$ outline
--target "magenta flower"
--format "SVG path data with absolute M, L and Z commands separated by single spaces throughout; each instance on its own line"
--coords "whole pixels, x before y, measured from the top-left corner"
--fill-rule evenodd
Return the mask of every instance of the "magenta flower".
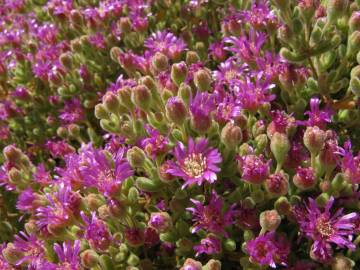
M 250 155 L 243 156 L 238 158 L 238 166 L 240 171 L 242 175 L 242 179 L 246 181 L 247 182 L 254 184 L 260 184 L 264 182 L 269 175 L 270 169 L 270 164 L 271 160 L 266 162 L 263 157 L 264 156 L 259 156 L 259 157 L 253 154 L 248 154 Z
M 225 49 L 225 45 L 223 41 L 221 40 L 222 41 L 217 41 L 210 44 L 209 49 L 209 53 L 214 60 L 217 61 L 223 61 L 226 59 L 227 53 Z
M 85 118 L 85 113 L 80 101 L 78 98 L 73 98 L 70 100 L 65 101 L 65 105 L 63 110 L 60 112 L 60 116 L 59 116 L 63 123 L 69 124 L 71 123 L 75 123 L 81 121 Z
M 157 155 L 163 154 L 167 152 L 169 142 L 168 138 L 160 134 L 161 133 L 157 130 L 146 124 L 145 128 L 149 136 L 148 138 L 144 138 L 141 142 L 141 146 L 143 147 L 148 155 L 155 159 Z
M 16 204 L 16 208 L 24 212 L 30 212 L 34 210 L 36 206 L 34 203 L 38 196 L 31 188 L 28 188 L 21 192 L 19 196 Z
M 216 192 L 213 191 L 209 204 L 205 206 L 199 201 L 192 199 L 190 199 L 194 206 L 186 209 L 192 213 L 193 217 L 193 221 L 195 222 L 193 226 L 192 233 L 195 233 L 201 229 L 204 229 L 208 231 L 216 234 L 220 234 L 227 235 L 225 228 L 233 224 L 235 213 L 234 206 L 231 206 L 228 210 L 224 211 L 223 208 L 224 203 L 222 197 L 218 196 Z
M 242 60 L 245 62 L 255 62 L 257 57 L 260 56 L 262 47 L 265 43 L 267 39 L 267 35 L 261 32 L 257 32 L 251 28 L 249 36 L 243 35 L 239 37 L 229 37 L 224 39 L 225 43 L 229 43 L 233 46 L 227 47 L 225 48 L 232 52 Z
M 271 90 L 275 85 L 270 83 L 270 77 L 266 76 L 260 71 L 256 76 L 249 77 L 245 77 L 244 81 L 239 81 L 234 85 L 233 90 L 237 98 L 238 103 L 242 108 L 252 112 L 256 112 L 262 105 L 271 101 L 275 99 L 275 95 L 271 94 Z
M 52 194 L 47 193 L 45 198 L 49 201 L 47 206 L 42 206 L 36 209 L 37 224 L 41 229 L 45 228 L 49 230 L 55 229 L 62 228 L 70 223 L 74 216 L 76 216 L 78 213 L 80 205 L 80 198 L 79 194 L 72 191 L 70 186 L 67 186 L 62 183 L 58 186 L 58 190 Z
M 209 255 L 221 253 L 221 240 L 216 236 L 212 234 L 211 234 L 206 237 L 207 238 L 202 239 L 199 245 L 196 245 L 193 247 L 196 254 L 195 256 L 199 256 L 199 255 L 204 253 Z
M 22 258 L 17 261 L 16 266 L 24 265 L 28 265 L 28 269 L 35 269 L 43 263 L 46 262 L 45 255 L 44 245 L 44 241 L 37 239 L 34 234 L 28 235 L 21 231 L 20 234 L 15 236 L 14 247 L 17 251 L 23 254 Z
M 218 103 L 214 116 L 214 119 L 221 124 L 225 124 L 230 121 L 232 121 L 241 115 L 241 110 L 240 106 L 236 103 L 235 99 L 231 94 L 227 93 L 226 92 L 226 96 Z
M 33 175 L 34 180 L 41 185 L 44 186 L 50 185 L 53 181 L 51 176 L 49 172 L 47 172 L 43 163 L 42 163 L 36 167 L 36 170 Z
M 63 140 L 59 141 L 52 140 L 48 140 L 45 145 L 45 146 L 54 158 L 63 157 L 68 154 L 75 152 L 75 150 L 71 145 L 64 141 Z
M 305 115 L 309 115 L 309 119 L 304 123 L 308 126 L 317 126 L 322 129 L 326 128 L 327 123 L 331 123 L 331 117 L 333 113 L 332 112 L 330 108 L 326 106 L 325 108 L 321 109 L 320 108 L 320 99 L 316 98 L 312 98 L 310 101 L 310 111 L 305 112 Z
M 208 142 L 206 138 L 201 138 L 195 142 L 191 137 L 188 142 L 188 147 L 186 148 L 180 141 L 174 150 L 174 153 L 176 161 L 169 161 L 169 168 L 166 173 L 182 178 L 185 182 L 181 188 L 194 184 L 202 185 L 205 181 L 210 183 L 214 183 L 217 179 L 216 173 L 220 172 L 220 168 L 216 165 L 221 163 L 222 159 L 219 151 L 215 148 L 208 147 Z
M 335 244 L 338 248 L 347 248 L 355 251 L 355 246 L 350 240 L 354 232 L 355 226 L 355 220 L 358 215 L 354 212 L 344 215 L 343 214 L 343 209 L 338 209 L 333 215 L 330 211 L 335 199 L 332 196 L 323 210 L 319 208 L 314 200 L 310 198 L 305 207 L 297 207 L 294 211 L 296 217 L 302 234 L 312 241 L 311 253 L 313 254 L 315 258 L 321 262 L 328 262 L 331 260 L 333 252 L 331 244 Z
M 219 83 L 223 83 L 227 85 L 232 85 L 235 81 L 240 80 L 243 75 L 243 73 L 245 69 L 246 68 L 235 61 L 237 60 L 232 57 L 228 59 L 224 62 L 220 63 L 217 70 L 213 72 L 213 76 L 216 82 Z
M 344 173 L 350 182 L 356 184 L 360 183 L 360 153 L 359 151 L 358 155 L 354 156 L 351 150 L 352 148 L 351 142 L 347 141 L 344 145 L 344 149 L 339 147 L 338 152 L 339 154 L 343 156 L 341 164 L 341 168 Z
M 106 47 L 106 42 L 104 36 L 100 33 L 96 33 L 96 34 L 89 36 L 89 43 L 94 46 L 98 49 L 105 49 Z
M 288 134 L 289 129 L 297 127 L 296 126 L 296 122 L 294 118 L 290 115 L 287 114 L 283 111 L 280 110 L 270 111 L 270 115 L 272 119 L 272 120 L 268 126 L 267 131 L 268 136 L 271 138 L 274 133 L 279 132 L 277 133 Z
M 58 257 L 60 262 L 57 266 L 56 270 L 61 270 L 65 269 L 78 270 L 82 269 L 81 265 L 80 264 L 80 255 L 79 257 L 80 249 L 80 240 L 75 240 L 74 243 L 69 242 L 64 242 L 62 246 L 56 243 L 54 245 L 54 249 Z
M 200 93 L 202 92 L 197 92 L 195 97 L 191 100 L 190 105 L 191 118 L 194 128 L 200 132 L 205 132 L 211 125 L 211 120 L 212 122 L 211 116 L 212 112 L 216 109 L 216 103 L 215 96 L 206 92 Z
M 269 266 L 276 269 L 278 263 L 279 264 L 285 266 L 287 265 L 287 258 L 290 252 L 290 244 L 286 241 L 285 237 L 281 236 L 277 237 L 274 232 L 270 232 L 263 235 L 261 235 L 252 240 L 248 241 L 246 245 L 246 250 L 250 256 L 251 260 L 263 266 Z
M 166 55 L 170 58 L 176 58 L 186 49 L 186 45 L 184 41 L 182 39 L 178 38 L 173 34 L 171 32 L 165 31 L 159 31 L 154 33 L 151 36 L 145 40 L 144 45 L 151 53 L 151 54 L 155 54 L 156 52 L 160 52 Z
M 87 241 L 89 241 L 90 246 L 94 249 L 98 251 L 103 252 L 108 248 L 113 240 L 107 225 L 105 222 L 97 218 L 95 211 L 91 213 L 91 218 L 88 218 L 82 211 L 80 214 L 86 225 L 85 228 L 85 232 L 84 236 Z
M 125 148 L 120 148 L 114 156 L 114 160 L 109 160 L 109 159 L 102 150 L 94 149 L 91 147 L 89 147 L 82 152 L 83 157 L 86 162 L 80 167 L 80 171 L 83 179 L 84 179 L 84 185 L 90 187 L 95 187 L 107 197 L 111 197 L 115 195 L 119 191 L 124 180 L 131 176 L 132 176 L 133 172 L 125 156 Z
M 269 6 L 267 1 L 259 1 L 257 2 L 252 4 L 251 9 L 249 10 L 244 11 L 243 20 L 251 24 L 251 26 L 257 29 L 262 28 L 267 29 L 265 28 L 270 28 L 275 29 L 279 23 L 278 22 L 277 18 L 272 10 L 269 9 Z

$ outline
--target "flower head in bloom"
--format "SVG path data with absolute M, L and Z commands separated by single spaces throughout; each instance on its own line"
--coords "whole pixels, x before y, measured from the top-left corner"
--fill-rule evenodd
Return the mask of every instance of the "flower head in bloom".
M 212 234 L 209 234 L 206 238 L 202 239 L 199 245 L 195 245 L 194 248 L 196 255 L 194 256 L 198 256 L 203 253 L 211 255 L 213 254 L 217 254 L 221 252 L 221 240 L 216 236 Z
M 19 210 L 26 212 L 30 212 L 36 208 L 34 207 L 36 207 L 34 203 L 37 197 L 36 195 L 31 188 L 28 188 L 21 192 L 19 196 L 16 204 L 16 208 Z
M 360 183 L 360 152 L 356 155 L 354 156 L 351 150 L 352 146 L 350 141 L 346 141 L 344 147 L 342 148 L 339 147 L 339 153 L 343 156 L 341 164 L 341 168 L 344 173 L 349 181 L 355 184 L 356 184 Z
M 59 116 L 62 121 L 67 124 L 78 122 L 84 119 L 85 115 L 84 114 L 84 109 L 82 108 L 80 100 L 77 98 L 72 98 L 71 100 L 65 101 L 65 105 L 63 110 L 60 112 L 60 116 Z
M 253 261 L 263 266 L 269 266 L 275 269 L 277 264 L 285 265 L 286 267 L 287 262 L 287 258 L 290 252 L 290 247 L 288 242 L 287 244 L 285 237 L 281 236 L 276 236 L 275 232 L 271 232 L 261 235 L 250 241 L 246 243 L 246 250 L 250 256 L 251 261 Z
M 69 241 L 64 243 L 63 244 L 62 246 L 58 244 L 54 244 L 54 249 L 60 261 L 56 269 L 57 270 L 78 270 L 82 269 L 80 265 L 80 255 L 79 257 L 80 249 L 80 240 L 75 240 L 73 244 Z
M 193 216 L 193 220 L 195 223 L 192 230 L 192 233 L 195 233 L 201 229 L 204 229 L 210 232 L 218 234 L 222 234 L 227 235 L 225 228 L 228 226 L 233 224 L 233 220 L 235 212 L 233 205 L 226 211 L 223 210 L 224 203 L 222 198 L 214 191 L 212 194 L 210 201 L 208 205 L 204 205 L 199 201 L 192 199 L 190 200 L 195 206 L 186 209 L 191 212 Z
M 132 170 L 125 156 L 125 148 L 120 148 L 114 156 L 114 160 L 109 159 L 103 150 L 95 149 L 90 147 L 82 153 L 85 162 L 80 168 L 81 174 L 84 181 L 85 186 L 95 187 L 106 196 L 110 197 L 116 194 L 120 190 L 122 182 L 133 174 Z
M 165 30 L 166 31 L 160 31 L 153 33 L 150 37 L 145 40 L 144 45 L 152 54 L 155 54 L 156 52 L 160 52 L 164 54 L 170 58 L 176 58 L 186 49 L 186 45 L 184 41 L 182 39 L 178 38 L 173 34 L 172 33 Z
M 153 158 L 160 154 L 166 153 L 168 146 L 168 138 L 160 134 L 161 133 L 157 130 L 152 128 L 148 125 L 146 125 L 145 128 L 149 136 L 149 137 L 142 140 L 141 143 L 142 146 L 149 155 Z
M 264 156 L 257 156 L 253 154 L 248 154 L 250 155 L 243 156 L 238 158 L 238 165 L 239 169 L 242 174 L 242 179 L 250 183 L 257 184 L 261 184 L 269 176 L 270 166 L 270 161 L 266 162 L 263 157 Z
M 203 132 L 210 128 L 211 124 L 211 113 L 215 110 L 216 106 L 216 101 L 215 96 L 210 94 L 206 92 L 198 92 L 195 97 L 191 100 L 190 104 L 190 108 L 191 116 L 192 123 L 196 130 Z
M 217 61 L 222 61 L 226 59 L 227 53 L 224 47 L 225 47 L 225 45 L 223 41 L 217 41 L 212 43 L 211 43 L 209 47 L 209 53 L 213 59 Z
M 89 241 L 90 246 L 96 250 L 101 252 L 106 250 L 109 246 L 113 240 L 107 225 L 105 222 L 97 218 L 95 211 L 91 213 L 91 218 L 87 217 L 82 211 L 80 214 L 86 225 L 85 229 L 86 228 L 84 236 L 87 241 Z
M 275 99 L 275 95 L 270 93 L 270 91 L 275 85 L 270 83 L 270 77 L 266 76 L 260 71 L 256 76 L 250 76 L 252 77 L 247 76 L 244 80 L 237 82 L 233 89 L 235 95 L 239 104 L 242 108 L 252 112 L 256 112 L 262 105 L 271 101 Z
M 43 163 L 42 163 L 36 167 L 36 170 L 33 175 L 35 181 L 41 185 L 44 186 L 48 185 L 52 183 L 52 179 L 50 173 L 46 171 L 45 167 Z
M 37 224 L 40 228 L 46 227 L 50 231 L 53 229 L 63 228 L 64 226 L 68 225 L 72 218 L 78 213 L 80 204 L 80 199 L 79 195 L 71 190 L 71 187 L 62 183 L 58 186 L 58 190 L 52 194 L 48 193 L 46 196 L 49 205 L 40 207 L 36 210 Z
M 225 48 L 232 52 L 242 60 L 245 62 L 255 62 L 257 57 L 261 56 L 261 49 L 266 41 L 267 37 L 265 33 L 254 31 L 256 30 L 251 29 L 249 35 L 250 36 L 243 35 L 239 37 L 229 37 L 224 39 L 225 42 L 233 45 Z
M 288 131 L 292 128 L 296 127 L 296 123 L 295 118 L 290 115 L 286 114 L 284 111 L 278 110 L 274 110 L 276 111 L 271 111 L 270 114 L 272 118 L 272 120 L 269 125 L 267 129 L 267 133 L 270 138 L 271 138 L 274 133 L 276 132 L 284 134 L 288 134 Z
M 45 146 L 53 157 L 57 158 L 59 157 L 63 157 L 68 154 L 75 152 L 74 148 L 66 142 L 64 141 L 60 141 L 48 140 L 45 145 Z
M 214 79 L 215 79 L 217 83 L 224 83 L 227 85 L 231 85 L 235 81 L 240 79 L 243 74 L 245 68 L 238 63 L 236 61 L 232 56 L 231 58 L 229 58 L 225 61 L 219 64 L 218 70 L 217 70 L 213 72 Z
M 241 115 L 241 111 L 240 106 L 236 103 L 235 99 L 232 95 L 227 93 L 225 97 L 219 102 L 216 110 L 214 115 L 214 119 L 218 122 L 222 124 L 225 124 L 230 121 L 235 119 L 239 116 Z
M 106 42 L 104 37 L 101 33 L 97 33 L 95 34 L 90 36 L 89 39 L 89 43 L 94 46 L 98 49 L 105 49 L 106 47 Z
M 305 112 L 305 115 L 308 115 L 309 119 L 305 122 L 307 126 L 317 126 L 322 129 L 326 129 L 326 124 L 331 122 L 331 119 L 332 113 L 329 107 L 325 107 L 324 109 L 320 109 L 320 99 L 316 98 L 312 98 L 310 101 L 310 111 Z
M 253 4 L 249 10 L 244 11 L 243 16 L 245 21 L 250 23 L 254 28 L 258 29 L 265 28 L 269 27 L 274 29 L 277 25 L 278 23 L 277 18 L 274 13 L 274 12 L 269 9 L 268 2 L 266 1 L 257 1 L 257 2 Z
M 172 161 L 168 164 L 170 165 L 167 173 L 181 178 L 186 181 L 183 185 L 183 189 L 184 188 L 189 185 L 195 184 L 202 185 L 205 181 L 212 183 L 216 181 L 217 177 L 216 172 L 217 174 L 220 170 L 217 164 L 221 163 L 222 159 L 219 151 L 215 148 L 208 147 L 208 142 L 206 138 L 201 138 L 195 142 L 191 137 L 188 142 L 188 146 L 186 148 L 180 141 L 174 150 L 174 153 L 176 161 Z
M 335 244 L 338 248 L 348 248 L 354 251 L 355 245 L 350 240 L 355 228 L 355 222 L 357 215 L 355 212 L 343 215 L 343 209 L 338 209 L 333 215 L 330 211 L 335 199 L 332 196 L 324 208 L 325 209 L 320 209 L 317 204 L 316 201 L 310 198 L 305 208 L 297 207 L 294 211 L 300 228 L 300 232 L 313 242 L 311 250 L 312 253 L 317 260 L 321 262 L 328 262 L 332 257 L 332 249 L 331 244 Z
M 14 247 L 17 251 L 22 253 L 23 255 L 19 261 L 17 261 L 16 266 L 24 265 L 28 265 L 28 269 L 37 269 L 37 266 L 41 265 L 42 262 L 45 262 L 45 258 L 44 241 L 37 239 L 34 234 L 28 235 L 21 231 L 20 234 L 15 236 Z

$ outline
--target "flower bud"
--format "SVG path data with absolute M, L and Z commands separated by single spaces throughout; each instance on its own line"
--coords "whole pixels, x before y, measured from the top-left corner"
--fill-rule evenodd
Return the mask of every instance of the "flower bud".
M 327 18 L 330 23 L 335 23 L 335 21 L 339 18 L 346 12 L 348 5 L 349 0 L 328 0 L 327 3 L 326 9 L 327 13 Z
M 81 259 L 81 263 L 84 267 L 89 268 L 96 267 L 99 262 L 99 256 L 94 250 L 88 249 L 81 253 L 80 257 Z
M 290 212 L 291 208 L 291 205 L 287 198 L 282 196 L 277 199 L 274 205 L 274 207 L 280 215 L 285 215 Z
M 299 167 L 297 170 L 297 171 L 293 178 L 293 182 L 295 186 L 301 190 L 305 190 L 310 189 L 314 187 L 316 183 L 316 178 L 314 172 L 312 168 L 303 168 Z
M 73 61 L 72 56 L 70 52 L 66 52 L 68 53 L 64 53 L 60 55 L 59 60 L 62 66 L 70 70 L 72 67 Z
M 71 23 L 75 26 L 79 26 L 83 25 L 83 17 L 80 11 L 76 9 L 72 9 L 74 10 L 71 10 L 70 15 L 70 19 Z
M 221 262 L 218 260 L 210 259 L 206 265 L 201 269 L 205 270 L 221 270 Z
M 271 140 L 270 147 L 273 154 L 277 162 L 278 168 L 279 170 L 283 164 L 290 149 L 290 143 L 288 138 L 287 135 L 277 132 L 272 136 Z
M 123 17 L 119 19 L 117 23 L 118 28 L 121 34 L 125 34 L 130 32 L 131 30 L 132 25 L 131 21 L 129 17 Z
M 355 58 L 356 54 L 359 52 L 360 48 L 360 31 L 355 31 L 349 36 L 348 40 L 346 56 L 349 58 Z
M 167 172 L 170 166 L 168 162 L 164 162 L 159 168 L 158 172 L 160 177 L 161 182 L 170 183 L 177 178 Z
M 8 161 L 11 163 L 15 164 L 20 161 L 23 155 L 23 153 L 17 148 L 13 145 L 8 145 L 3 149 L 3 153 L 7 161 Z
M 172 220 L 170 216 L 167 212 L 158 212 L 156 213 L 151 213 L 151 216 L 148 225 L 152 227 L 158 231 L 159 233 L 163 233 L 168 231 L 172 226 Z
M 110 58 L 115 62 L 119 63 L 119 60 L 122 53 L 121 49 L 118 47 L 112 47 L 110 50 Z
M 211 89 L 212 78 L 210 74 L 207 70 L 203 69 L 199 70 L 194 74 L 194 83 L 197 88 L 201 91 L 203 92 L 208 91 L 212 90 Z
M 281 218 L 277 211 L 275 210 L 268 210 L 261 213 L 259 219 L 260 217 L 260 223 L 263 232 L 270 231 L 275 231 L 279 226 L 281 222 Z
M 358 10 L 357 12 L 353 12 L 348 22 L 349 23 L 349 27 L 350 33 L 354 32 L 355 31 L 360 30 L 360 13 Z
M 130 253 L 130 254 L 127 259 L 127 264 L 131 266 L 135 266 L 139 264 L 140 260 L 140 258 L 136 255 L 134 253 Z
M 339 254 L 334 257 L 331 263 L 331 269 L 334 270 L 352 270 L 354 266 L 354 262 L 349 258 L 344 256 L 341 254 Z
M 185 260 L 184 265 L 179 269 L 182 270 L 202 270 L 202 264 L 199 262 L 190 258 L 189 258 Z
M 144 166 L 144 164 L 146 157 L 145 153 L 143 150 L 136 146 L 135 146 L 127 151 L 127 158 L 128 160 L 130 165 L 134 168 L 140 168 Z
M 145 111 L 146 111 L 150 108 L 151 102 L 151 93 L 149 89 L 144 85 L 138 85 L 132 89 L 132 94 L 131 98 L 133 103 L 141 109 Z
M 324 146 L 325 141 L 326 137 L 326 133 L 318 127 L 316 126 L 312 126 L 314 127 L 307 127 L 307 128 L 304 134 L 303 141 L 304 139 L 304 144 L 307 148 L 312 154 L 317 155 L 319 152 Z
M 169 98 L 166 104 L 166 115 L 169 119 L 172 122 L 180 126 L 184 123 L 185 120 L 187 115 L 187 110 L 185 105 L 183 101 L 178 97 L 173 97 Z
M 105 108 L 106 107 L 102 104 L 97 104 L 95 107 L 95 117 L 98 119 L 109 119 L 109 114 Z
M 110 92 L 107 92 L 103 97 L 102 99 L 104 106 L 106 110 L 112 113 L 117 113 L 120 105 L 120 103 L 117 97 L 114 93 Z
M 89 208 L 90 210 L 94 211 L 98 209 L 98 208 L 104 204 L 104 200 L 98 194 L 90 193 L 84 199 L 84 200 L 86 204 Z
M 12 243 L 8 243 L 6 247 L 2 250 L 2 254 L 6 261 L 11 264 L 14 265 L 23 257 L 23 254 L 16 249 Z
M 168 60 L 167 56 L 159 52 L 158 52 L 153 56 L 152 60 L 152 64 L 155 69 L 159 72 L 167 70 L 168 66 Z
M 173 64 L 171 70 L 171 78 L 174 83 L 178 86 L 180 86 L 181 83 L 184 82 L 187 75 L 187 67 L 184 61 L 179 63 Z
M 228 122 L 224 127 L 221 132 L 221 140 L 222 142 L 227 148 L 232 149 L 236 148 L 241 142 L 242 140 L 242 133 L 241 129 L 237 126 L 230 122 Z
M 149 179 L 145 177 L 138 177 L 136 180 L 136 185 L 140 190 L 148 192 L 157 192 L 161 189 L 161 185 L 159 185 L 159 183 L 153 180 Z
M 132 247 L 137 247 L 141 246 L 144 242 L 144 230 L 140 228 L 126 228 L 124 234 L 125 239 L 128 245 Z
M 283 196 L 287 194 L 288 192 L 289 187 L 288 176 L 283 173 L 284 172 L 278 172 L 280 173 L 275 173 L 269 176 L 265 181 L 265 187 L 268 192 L 275 196 Z
M 192 64 L 194 64 L 200 61 L 200 57 L 199 56 L 196 52 L 192 51 L 188 51 L 186 55 L 186 64 L 190 66 Z
M 133 110 L 134 106 L 134 105 L 131 99 L 132 91 L 130 88 L 125 86 L 124 88 L 118 89 L 117 94 L 119 98 L 120 104 L 121 104 L 130 110 Z
M 212 118 L 210 115 L 200 114 L 191 114 L 191 124 L 192 128 L 198 132 L 198 133 L 203 134 L 207 132 L 210 128 L 212 124 Z

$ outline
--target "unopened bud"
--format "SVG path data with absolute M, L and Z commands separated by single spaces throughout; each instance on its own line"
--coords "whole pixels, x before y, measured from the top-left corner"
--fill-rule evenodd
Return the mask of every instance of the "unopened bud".
M 160 166 L 159 171 L 160 180 L 166 183 L 169 183 L 176 179 L 172 174 L 170 174 L 167 172 L 170 167 L 170 164 L 167 162 L 165 162 Z
M 99 261 L 99 255 L 93 250 L 88 249 L 81 253 L 80 257 L 81 259 L 81 263 L 84 267 L 89 268 L 96 267 Z
M 155 69 L 159 72 L 167 70 L 168 66 L 168 60 L 167 56 L 161 53 L 162 52 L 158 52 L 153 56 L 152 60 L 152 64 Z
M 169 120 L 178 125 L 181 126 L 184 122 L 186 118 L 187 114 L 187 110 L 185 105 L 183 101 L 178 97 L 172 97 L 168 99 L 166 106 L 166 115 L 169 119 Z
M 360 30 L 360 12 L 358 11 L 357 11 L 353 13 L 352 14 L 350 18 L 348 24 L 349 22 L 349 27 L 350 33 L 354 32 L 355 31 Z
M 104 106 L 106 110 L 112 113 L 117 113 L 119 109 L 120 103 L 117 97 L 114 93 L 110 92 L 107 92 L 103 97 L 102 101 L 103 101 Z
M 360 48 L 360 31 L 355 31 L 349 36 L 348 40 L 346 56 L 349 58 L 355 58 L 356 54 L 359 52 Z
M 178 86 L 180 86 L 181 83 L 184 82 L 187 75 L 187 67 L 184 61 L 179 63 L 173 64 L 171 70 L 171 78 L 174 83 Z
M 332 23 L 335 23 L 337 19 L 341 17 L 346 11 L 347 10 L 349 1 L 347 0 L 328 0 L 326 8 L 328 21 Z
M 163 233 L 168 231 L 172 226 L 172 220 L 170 216 L 167 212 L 159 212 L 157 213 L 152 213 L 149 222 L 149 226 L 153 227 L 155 229 L 160 233 Z
M 104 203 L 103 199 L 97 194 L 91 193 L 84 198 L 85 202 L 89 208 L 90 210 L 94 211 L 98 209 L 98 208 L 104 204 Z
M 334 270 L 351 270 L 355 266 L 353 261 L 351 259 L 340 254 L 334 257 L 331 264 L 331 269 Z
M 280 169 L 285 160 L 288 153 L 290 149 L 290 143 L 288 138 L 287 135 L 277 132 L 272 136 L 271 140 L 270 147 L 273 154 L 277 162 L 278 166 L 279 170 Z
M 200 57 L 199 56 L 196 52 L 192 51 L 188 51 L 186 55 L 186 64 L 189 65 L 194 64 L 200 61 Z
M 275 196 L 283 196 L 287 194 L 288 192 L 289 187 L 288 176 L 283 173 L 284 172 L 280 172 L 271 175 L 266 179 L 265 183 L 265 187 L 268 192 Z
M 15 265 L 23 256 L 23 254 L 16 249 L 12 243 L 8 243 L 5 249 L 2 250 L 2 254 L 6 261 L 11 264 Z
M 314 127 L 307 127 L 307 128 L 304 134 L 303 141 L 304 139 L 304 144 L 307 148 L 312 154 L 317 155 L 324 146 L 325 141 L 326 137 L 326 133 L 318 127 L 316 126 L 312 126 Z
M 3 153 L 7 161 L 11 162 L 11 163 L 15 164 L 20 161 L 21 157 L 22 159 L 23 154 L 20 150 L 13 145 L 8 145 L 3 149 Z
M 137 86 L 132 89 L 132 100 L 134 104 L 143 110 L 146 111 L 150 108 L 151 102 L 151 93 L 149 89 L 144 85 L 141 85 Z
M 127 153 L 127 158 L 129 162 L 130 165 L 134 168 L 139 168 L 143 167 L 144 163 L 146 158 L 145 153 L 143 150 L 136 146 L 134 146 L 134 147 L 128 150 Z
M 68 126 L 69 134 L 69 135 L 75 138 L 79 136 L 80 134 L 80 129 L 79 125 L 75 124 L 71 124 Z
M 186 105 L 189 105 L 190 99 L 192 95 L 192 91 L 190 86 L 185 83 L 181 83 L 178 90 L 178 96 L 183 100 Z
M 275 231 L 279 226 L 281 222 L 281 218 L 277 211 L 275 210 L 268 210 L 261 213 L 259 219 L 260 217 L 260 223 L 263 232 L 270 231 Z
M 211 89 L 211 87 L 212 79 L 210 73 L 206 70 L 205 69 L 201 69 L 194 74 L 194 83 L 197 88 L 201 91 L 203 92 L 212 90 Z
M 201 262 L 194 260 L 190 258 L 189 258 L 185 260 L 183 267 L 180 268 L 180 270 L 202 270 L 202 266 Z
M 110 56 L 113 61 L 118 63 L 121 55 L 122 53 L 120 48 L 118 47 L 112 47 L 110 50 Z
M 65 53 L 61 54 L 59 60 L 62 66 L 70 70 L 72 67 L 73 61 L 71 53 L 67 52 L 69 53 Z
M 130 20 L 130 18 L 126 17 L 122 17 L 122 19 L 121 17 L 117 23 L 118 28 L 120 32 L 120 33 L 125 34 L 130 32 L 131 30 L 132 24 Z
M 98 119 L 109 119 L 109 114 L 105 108 L 106 107 L 102 104 L 97 104 L 95 107 L 95 117 Z
M 224 127 L 221 132 L 221 140 L 226 147 L 230 149 L 234 149 L 235 148 L 241 143 L 242 139 L 242 133 L 241 129 L 237 126 L 230 122 L 228 122 Z
M 221 262 L 218 260 L 210 259 L 206 265 L 201 269 L 205 270 L 221 270 Z
M 129 246 L 133 247 L 137 247 L 141 246 L 144 242 L 144 230 L 140 228 L 127 228 L 126 230 L 125 228 L 124 236 L 126 241 Z
M 302 167 L 298 168 L 296 173 L 293 178 L 293 182 L 295 186 L 301 190 L 305 190 L 310 189 L 314 187 L 316 183 L 316 178 L 313 170 L 310 166 L 310 168 L 300 168 Z
M 277 211 L 279 214 L 284 215 L 290 212 L 291 208 L 291 205 L 287 198 L 282 196 L 277 199 L 274 205 L 274 207 Z
M 74 10 L 71 10 L 70 14 L 70 18 L 71 22 L 74 26 L 81 26 L 83 23 L 83 17 L 80 11 L 76 9 L 72 9 Z

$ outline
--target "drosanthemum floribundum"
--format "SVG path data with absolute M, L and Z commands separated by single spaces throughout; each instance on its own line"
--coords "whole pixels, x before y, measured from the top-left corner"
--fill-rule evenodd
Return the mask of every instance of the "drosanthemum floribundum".
M 195 142 L 191 137 L 188 142 L 188 146 L 186 148 L 180 141 L 177 145 L 174 150 L 175 161 L 170 161 L 167 173 L 182 178 L 185 182 L 181 188 L 194 184 L 202 185 L 205 182 L 214 183 L 217 179 L 217 174 L 220 170 L 217 164 L 221 163 L 222 159 L 221 155 L 216 148 L 208 147 L 208 140 L 202 137 Z

